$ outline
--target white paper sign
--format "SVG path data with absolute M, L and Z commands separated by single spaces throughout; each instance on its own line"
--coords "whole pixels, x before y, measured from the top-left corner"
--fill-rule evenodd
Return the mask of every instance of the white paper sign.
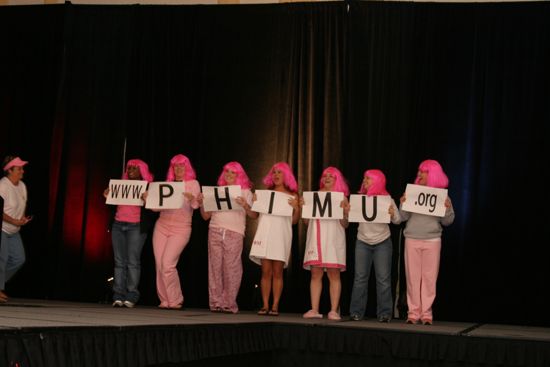
M 242 196 L 241 186 L 237 185 L 231 185 L 229 186 L 202 186 L 203 200 L 203 207 L 206 212 L 237 210 L 244 210 L 243 207 L 236 202 L 236 198 Z
M 340 205 L 344 199 L 344 194 L 340 192 L 317 191 L 315 192 L 304 192 L 303 194 L 304 204 L 302 208 L 302 218 L 311 219 L 343 219 L 343 209 Z
M 109 193 L 106 200 L 106 204 L 113 205 L 120 205 L 143 206 L 143 202 L 141 199 L 142 194 L 146 191 L 147 185 L 147 181 L 135 180 L 127 180 L 111 179 L 109 182 Z
M 183 207 L 184 199 L 185 182 L 153 182 L 149 184 L 148 195 L 146 203 L 146 208 L 151 209 L 178 209 Z
M 293 198 L 293 196 L 280 192 L 269 190 L 255 190 L 256 200 L 253 204 L 251 209 L 256 212 L 280 216 L 292 216 L 293 211 L 293 207 L 288 203 L 288 200 Z
M 387 195 L 376 196 L 356 195 L 350 195 L 350 210 L 348 218 L 348 222 L 371 223 L 390 223 L 391 217 L 388 211 L 392 201 L 391 196 Z
M 448 194 L 448 190 L 444 189 L 434 188 L 422 185 L 407 184 L 406 191 L 406 199 L 402 206 L 402 210 L 417 213 L 434 216 L 442 217 L 445 215 L 446 209 L 444 204 Z

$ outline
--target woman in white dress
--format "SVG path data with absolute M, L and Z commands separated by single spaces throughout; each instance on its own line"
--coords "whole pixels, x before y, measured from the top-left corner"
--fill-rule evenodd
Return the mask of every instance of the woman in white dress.
M 328 167 L 323 171 L 320 181 L 320 191 L 342 192 L 345 196 L 341 203 L 344 213 L 344 219 L 324 219 L 304 220 L 308 227 L 304 260 L 304 268 L 311 271 L 310 294 L 312 308 L 302 316 L 306 318 L 322 318 L 319 308 L 320 298 L 322 290 L 322 278 L 326 271 L 329 281 L 329 286 L 331 309 L 328 315 L 328 320 L 341 320 L 339 307 L 341 291 L 340 271 L 346 271 L 346 241 L 345 230 L 348 226 L 349 205 L 346 198 L 349 194 L 348 186 L 341 172 L 336 167 Z
M 283 269 L 288 265 L 292 240 L 292 224 L 296 224 L 300 218 L 301 212 L 299 203 L 298 188 L 295 178 L 288 164 L 280 161 L 273 166 L 262 181 L 268 190 L 278 191 L 293 196 L 288 201 L 289 205 L 293 207 L 293 216 L 279 216 L 260 213 L 258 226 L 249 256 L 252 261 L 261 265 L 262 272 L 261 281 L 262 308 L 258 311 L 258 315 L 265 315 L 278 316 L 279 303 L 283 288 Z M 273 291 L 273 303 L 269 308 L 269 299 Z

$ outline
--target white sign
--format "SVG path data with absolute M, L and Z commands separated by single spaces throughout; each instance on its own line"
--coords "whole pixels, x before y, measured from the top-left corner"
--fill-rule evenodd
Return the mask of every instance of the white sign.
M 111 179 L 109 182 L 109 192 L 106 200 L 106 204 L 113 205 L 143 206 L 143 202 L 141 199 L 142 194 L 146 191 L 147 185 L 147 181 L 137 180 L 125 180 Z
M 237 185 L 231 185 L 229 186 L 202 186 L 203 200 L 203 207 L 206 212 L 237 210 L 244 210 L 243 207 L 236 202 L 236 198 L 242 196 L 241 186 Z
M 294 198 L 293 196 L 288 194 L 276 191 L 268 190 L 255 190 L 256 200 L 253 204 L 251 209 L 256 212 L 280 216 L 292 216 L 293 211 L 293 207 L 289 204 L 289 200 Z
M 448 190 L 444 189 L 434 188 L 422 185 L 407 184 L 406 191 L 406 199 L 402 206 L 402 210 L 417 213 L 434 216 L 443 217 L 446 211 L 445 202 L 448 195 Z
M 348 218 L 349 222 L 370 223 L 390 223 L 391 217 L 388 211 L 392 201 L 391 196 L 387 195 L 374 196 L 358 195 L 350 195 L 350 210 Z
M 151 209 L 177 209 L 182 208 L 184 201 L 185 182 L 153 182 L 149 184 L 148 194 L 145 208 Z
M 315 192 L 304 192 L 303 194 L 304 204 L 302 210 L 302 218 L 311 219 L 343 219 L 343 209 L 340 205 L 344 199 L 344 194 L 341 192 L 317 191 Z

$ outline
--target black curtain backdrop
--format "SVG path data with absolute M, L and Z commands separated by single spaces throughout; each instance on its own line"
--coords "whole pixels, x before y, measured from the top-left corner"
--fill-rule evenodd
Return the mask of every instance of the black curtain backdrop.
M 15 153 L 31 161 L 25 178 L 30 194 L 30 210 L 37 218 L 22 231 L 29 261 L 6 290 L 13 296 L 93 301 L 110 301 L 106 280 L 112 275 L 112 254 L 108 230 L 110 211 L 101 195 L 110 178 L 120 178 L 124 159 L 139 157 L 148 162 L 158 181 L 164 179 L 170 157 L 181 152 L 192 160 L 201 184 L 214 185 L 224 162 L 240 160 L 258 189 L 271 164 L 283 160 L 292 164 L 302 190 L 316 190 L 321 169 L 331 164 L 341 168 L 349 181 L 352 192 L 358 190 L 364 170 L 378 167 L 387 174 L 388 188 L 396 201 L 414 177 L 419 162 L 429 157 L 440 161 L 450 177 L 449 193 L 457 213 L 455 223 L 444 232 L 441 268 L 434 311 L 436 319 L 550 325 L 543 299 L 550 274 L 547 264 L 543 170 L 548 164 L 550 77 L 550 7 L 549 3 L 465 4 L 343 2 L 325 3 L 224 6 L 46 6 L 0 7 L 0 125 L 0 151 L 3 155 Z M 180 260 L 179 268 L 187 307 L 207 307 L 207 224 L 196 214 L 191 239 Z M 295 228 L 291 266 L 285 271 L 285 287 L 281 307 L 282 312 L 305 312 L 309 306 L 309 273 L 301 268 L 306 230 L 301 224 Z M 247 258 L 256 223 L 249 220 L 243 255 L 244 275 L 238 302 L 242 309 L 254 309 L 258 303 L 260 269 Z M 142 304 L 156 304 L 153 257 L 149 238 L 142 256 Z M 353 251 L 357 225 L 348 229 L 348 271 L 343 274 L 342 311 L 347 312 L 353 275 Z M 394 244 L 394 284 L 398 278 L 401 241 L 399 226 L 392 229 Z M 328 308 L 328 296 L 324 294 L 323 308 Z

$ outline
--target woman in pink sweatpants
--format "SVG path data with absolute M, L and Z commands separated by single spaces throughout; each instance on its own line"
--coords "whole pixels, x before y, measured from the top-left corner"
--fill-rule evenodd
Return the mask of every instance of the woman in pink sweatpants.
M 195 180 L 196 174 L 188 158 L 183 155 L 179 154 L 171 159 L 166 181 L 183 181 L 185 185 L 184 194 L 185 198 L 183 206 L 178 209 L 165 209 L 160 211 L 160 216 L 156 223 L 152 238 L 156 269 L 156 275 L 157 293 L 160 300 L 159 308 L 177 309 L 181 308 L 184 300 L 181 288 L 177 265 L 181 254 L 188 242 L 191 234 L 191 229 L 193 210 L 199 207 L 198 197 L 200 193 L 199 183 Z
M 455 215 L 451 200 L 447 197 L 445 201 L 446 212 L 443 217 L 432 216 L 405 211 L 400 208 L 400 214 L 403 221 L 408 221 L 403 233 L 405 237 L 405 267 L 407 283 L 407 293 L 408 315 L 407 323 L 415 324 L 421 321 L 425 326 L 433 323 L 432 307 L 436 294 L 436 284 L 438 275 L 440 259 L 442 226 L 449 226 L 454 220 Z M 426 160 L 420 163 L 415 184 L 438 188 L 448 188 L 448 179 L 440 164 L 434 160 Z M 404 194 L 401 198 L 401 205 L 405 202 L 406 198 Z
M 209 290 L 209 307 L 212 312 L 238 313 L 238 306 L 236 301 L 241 282 L 243 271 L 241 257 L 246 224 L 246 216 L 257 219 L 258 213 L 251 211 L 252 197 L 251 189 L 252 184 L 240 163 L 236 162 L 229 162 L 223 168 L 217 182 L 217 186 L 236 185 L 241 187 L 241 196 L 235 199 L 241 207 L 233 210 L 206 212 L 202 205 L 202 195 L 200 200 L 201 204 L 201 214 L 204 220 L 210 220 L 208 236 L 208 268 Z

